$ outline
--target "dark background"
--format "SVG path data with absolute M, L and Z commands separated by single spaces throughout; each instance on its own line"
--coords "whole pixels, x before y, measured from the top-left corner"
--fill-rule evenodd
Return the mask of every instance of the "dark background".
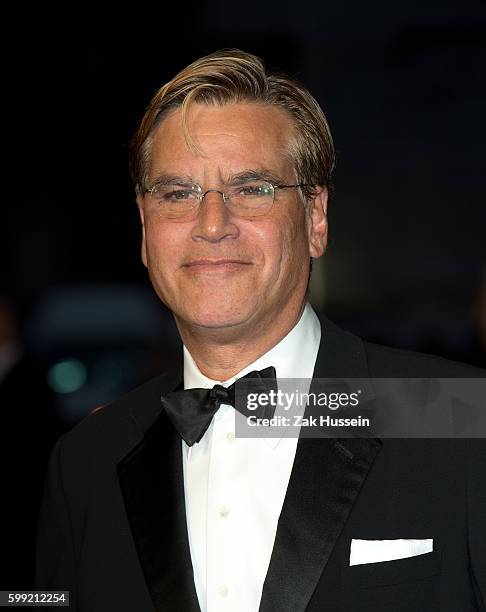
M 270 67 L 280 68 L 306 83 L 328 115 L 337 148 L 336 194 L 330 205 L 330 243 L 327 253 L 314 270 L 312 284 L 313 303 L 342 325 L 369 339 L 486 366 L 486 290 L 485 113 L 486 19 L 484 2 L 321 2 L 305 0 L 290 4 L 251 1 L 235 4 L 216 0 L 192 6 L 182 2 L 151 11 L 136 5 L 107 14 L 72 3 L 68 9 L 9 7 L 17 13 L 3 19 L 3 112 L 2 135 L 4 167 L 1 227 L 0 366 L 3 348 L 15 357 L 7 369 L 0 367 L 0 384 L 2 486 L 10 501 L 3 500 L 1 588 L 31 587 L 33 533 L 45 461 L 55 438 L 85 415 L 170 365 L 180 348 L 172 320 L 154 296 L 139 257 L 140 227 L 127 167 L 127 146 L 136 125 L 155 90 L 193 59 L 222 47 L 238 47 L 262 56 Z

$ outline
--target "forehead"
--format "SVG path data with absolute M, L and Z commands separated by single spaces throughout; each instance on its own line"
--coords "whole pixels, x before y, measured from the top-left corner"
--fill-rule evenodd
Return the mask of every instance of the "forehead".
M 149 175 L 179 164 L 214 163 L 232 170 L 263 166 L 275 171 L 283 171 L 289 164 L 287 153 L 288 143 L 294 132 L 294 126 L 291 116 L 283 109 L 273 106 L 255 103 L 238 103 L 221 106 L 194 104 L 188 109 L 186 120 L 187 129 L 185 134 L 183 129 L 181 108 L 174 109 L 159 125 L 153 137 L 150 170 Z

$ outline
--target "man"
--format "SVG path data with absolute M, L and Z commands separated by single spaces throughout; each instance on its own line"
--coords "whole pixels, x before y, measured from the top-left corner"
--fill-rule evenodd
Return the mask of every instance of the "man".
M 60 440 L 53 453 L 39 529 L 38 588 L 70 589 L 74 609 L 96 611 L 188 610 L 247 612 L 366 610 L 483 610 L 486 592 L 484 447 L 453 440 L 301 439 L 234 438 L 235 411 L 223 387 L 252 372 L 275 368 L 277 379 L 333 377 L 483 376 L 482 372 L 445 361 L 367 344 L 317 316 L 305 299 L 311 259 L 324 254 L 327 238 L 327 204 L 334 161 L 333 145 L 325 117 L 314 99 L 302 86 L 281 75 L 268 75 L 259 59 L 239 50 L 217 52 L 190 65 L 157 92 L 144 116 L 133 143 L 132 167 L 143 230 L 142 257 L 159 298 L 172 310 L 184 345 L 183 364 L 93 415 Z M 393 556 L 379 562 L 352 562 L 351 545 L 355 541 L 435 542 L 430 550 Z

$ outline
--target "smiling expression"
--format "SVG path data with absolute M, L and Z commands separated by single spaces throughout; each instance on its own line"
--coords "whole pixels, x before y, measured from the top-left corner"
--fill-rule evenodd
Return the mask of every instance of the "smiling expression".
M 260 333 L 268 326 L 297 316 L 305 300 L 310 257 L 319 257 L 325 249 L 327 226 L 325 214 L 327 194 L 324 188 L 305 209 L 299 189 L 277 190 L 274 204 L 270 212 L 263 217 L 249 218 L 235 217 L 227 208 L 220 193 L 208 192 L 198 211 L 186 219 L 169 219 L 162 217 L 149 193 L 138 199 L 143 228 L 142 257 L 158 296 L 174 312 L 179 329 L 198 329 Z M 283 184 L 297 183 L 294 170 L 286 154 L 288 142 L 294 131 L 291 117 L 283 109 L 254 103 L 239 103 L 222 106 L 193 105 L 189 110 L 188 123 L 190 136 L 198 150 L 190 150 L 182 131 L 180 110 L 176 109 L 164 118 L 154 134 L 148 177 L 149 186 L 161 176 L 185 177 L 202 186 L 203 190 L 218 189 L 222 191 L 238 175 L 248 172 L 260 172 Z

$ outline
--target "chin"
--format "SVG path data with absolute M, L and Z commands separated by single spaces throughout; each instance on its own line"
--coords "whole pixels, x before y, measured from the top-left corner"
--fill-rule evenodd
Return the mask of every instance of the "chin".
M 244 323 L 245 319 L 243 317 L 233 316 L 221 316 L 217 314 L 213 316 L 205 316 L 193 317 L 189 320 L 193 325 L 210 329 L 218 329 L 229 328 L 237 326 L 240 324 Z
M 193 307 L 185 313 L 181 313 L 182 318 L 187 321 L 190 325 L 212 329 L 235 327 L 244 323 L 249 319 L 250 315 L 247 308 L 241 307 L 232 307 L 228 304 L 215 304 L 213 303 L 204 307 L 202 305 L 198 308 Z

